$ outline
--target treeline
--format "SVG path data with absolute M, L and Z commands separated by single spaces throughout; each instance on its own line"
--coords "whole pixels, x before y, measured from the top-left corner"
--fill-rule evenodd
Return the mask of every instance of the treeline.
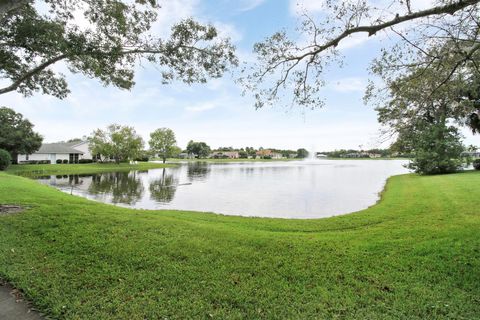
M 392 158 L 396 157 L 401 158 L 407 158 L 412 155 L 408 153 L 401 153 L 397 151 L 390 149 L 383 149 L 373 148 L 375 149 L 364 150 L 346 149 L 342 149 L 333 151 L 323 152 L 317 153 L 317 155 L 322 155 L 326 156 L 330 158 Z

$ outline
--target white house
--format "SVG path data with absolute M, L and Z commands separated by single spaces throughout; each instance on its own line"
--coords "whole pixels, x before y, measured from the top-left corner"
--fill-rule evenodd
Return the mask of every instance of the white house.
M 69 145 L 74 149 L 82 152 L 80 159 L 92 159 L 94 158 L 89 149 L 89 145 L 87 141 L 82 141 L 78 142 L 79 141 L 72 143 L 67 143 L 67 145 Z
M 59 160 L 68 160 L 69 163 L 77 163 L 81 159 L 91 159 L 93 158 L 88 148 L 88 142 L 83 141 L 79 142 L 65 143 L 54 143 L 42 144 L 39 150 L 32 154 L 26 155 L 18 155 L 17 159 L 18 163 L 25 163 L 29 161 L 50 161 L 50 163 L 55 164 Z

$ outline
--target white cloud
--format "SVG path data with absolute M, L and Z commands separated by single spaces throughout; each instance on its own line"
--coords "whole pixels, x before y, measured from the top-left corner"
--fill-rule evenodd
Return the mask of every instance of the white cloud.
M 347 78 L 339 79 L 335 81 L 330 82 L 329 87 L 328 85 L 327 89 L 331 89 L 335 91 L 344 93 L 351 92 L 364 92 L 367 83 L 366 79 L 358 77 L 349 77 Z
M 153 32 L 157 35 L 164 37 L 170 34 L 170 30 L 173 25 L 181 20 L 194 16 L 198 9 L 200 2 L 199 0 L 170 0 L 168 1 L 163 1 L 161 5 L 161 9 L 158 10 L 158 17 L 156 22 L 152 27 Z
M 241 0 L 240 3 L 240 11 L 242 11 L 243 12 L 252 10 L 259 6 L 265 2 L 265 0 Z
M 196 113 L 211 110 L 217 107 L 217 106 L 215 103 L 211 102 L 204 102 L 206 103 L 195 104 L 197 105 L 186 107 L 185 110 L 187 111 Z

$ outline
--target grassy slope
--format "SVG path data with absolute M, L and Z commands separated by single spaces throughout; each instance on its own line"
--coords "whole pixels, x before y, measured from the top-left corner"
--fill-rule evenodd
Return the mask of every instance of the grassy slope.
M 480 314 L 480 195 L 478 188 L 480 172 L 424 177 L 409 175 L 393 177 L 389 182 L 380 204 L 362 212 L 333 218 L 316 220 L 285 220 L 230 217 L 190 212 L 130 210 L 97 203 L 65 194 L 27 179 L 0 173 L 0 203 L 14 203 L 32 206 L 28 211 L 17 215 L 0 217 L 0 275 L 22 289 L 38 307 L 54 317 L 71 319 L 218 318 L 342 318 L 369 319 L 478 319 Z
M 140 162 L 136 164 L 120 163 L 121 164 L 107 163 L 75 164 L 56 164 L 34 165 L 13 165 L 9 167 L 7 171 L 10 173 L 29 176 L 29 175 L 48 174 L 81 174 L 101 172 L 126 171 L 133 170 L 146 170 L 156 168 L 168 167 L 170 165 L 150 162 Z

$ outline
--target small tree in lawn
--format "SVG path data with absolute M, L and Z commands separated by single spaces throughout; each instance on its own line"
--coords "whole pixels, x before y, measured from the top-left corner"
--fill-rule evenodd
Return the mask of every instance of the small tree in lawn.
M 113 158 L 117 164 L 122 161 L 134 159 L 141 153 L 144 144 L 142 138 L 138 135 L 133 127 L 123 126 L 117 124 L 109 125 L 106 130 L 98 129 L 94 131 L 88 139 L 90 151 L 94 154 L 99 154 L 106 158 Z
M 167 158 L 173 156 L 176 150 L 176 140 L 174 132 L 170 129 L 166 128 L 160 128 L 151 133 L 149 143 L 151 152 L 154 154 L 158 154 L 162 159 L 165 164 Z

